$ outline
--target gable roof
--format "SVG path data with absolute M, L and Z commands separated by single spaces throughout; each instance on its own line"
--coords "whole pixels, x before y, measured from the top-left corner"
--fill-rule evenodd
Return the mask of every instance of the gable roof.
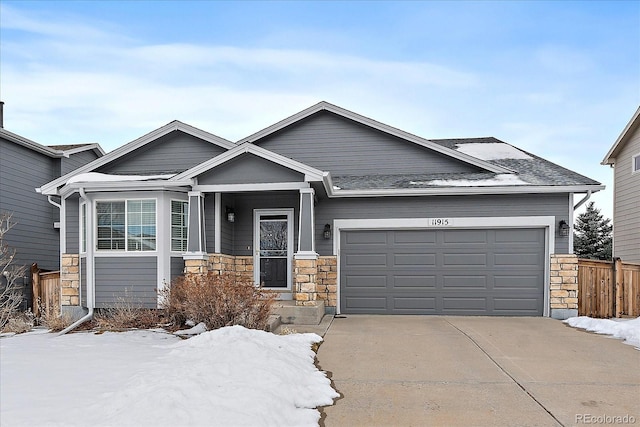
M 248 142 L 254 143 L 258 140 L 265 137 L 321 111 L 327 111 L 394 136 L 453 158 L 489 171 L 496 173 L 510 173 L 511 171 L 504 167 L 486 162 L 464 153 L 455 151 L 441 145 L 436 144 L 431 141 L 382 123 L 324 101 L 322 101 L 293 115 L 236 142 L 240 144 Z
M 244 154 L 251 154 L 270 161 L 305 175 L 305 181 L 322 181 L 326 173 L 297 161 L 283 156 L 250 143 L 246 142 L 234 148 L 200 164 L 195 166 L 188 170 L 173 177 L 168 181 L 182 181 L 193 178 L 233 159 Z
M 616 157 L 620 151 L 624 146 L 634 131 L 640 127 L 640 105 L 613 145 L 607 153 L 601 163 L 603 165 L 611 165 L 615 164 Z
M 37 191 L 46 194 L 55 194 L 57 187 L 66 183 L 69 178 L 79 174 L 92 171 L 132 152 L 157 139 L 174 131 L 180 131 L 191 135 L 221 147 L 227 150 L 237 146 L 232 142 L 179 121 L 175 120 L 167 124 L 134 140 L 87 164 L 63 176 L 40 187 Z
M 84 151 L 94 150 L 99 157 L 105 154 L 104 150 L 97 143 L 85 144 L 50 146 L 46 146 L 11 132 L 3 128 L 0 128 L 0 137 L 14 143 L 25 147 L 41 154 L 47 155 L 52 158 L 57 158 L 68 157 L 73 154 Z

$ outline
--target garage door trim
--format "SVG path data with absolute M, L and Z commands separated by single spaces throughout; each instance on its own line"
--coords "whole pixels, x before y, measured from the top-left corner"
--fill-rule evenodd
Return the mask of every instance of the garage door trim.
M 545 245 L 543 315 L 548 318 L 550 314 L 549 303 L 550 256 L 554 253 L 555 239 L 555 224 L 556 220 L 554 216 L 520 216 L 518 217 L 475 217 L 453 218 L 394 218 L 372 219 L 335 219 L 333 223 L 334 235 L 333 252 L 337 257 L 337 303 L 336 310 L 337 314 L 341 314 L 340 299 L 341 288 L 340 283 L 340 271 L 341 265 L 340 252 L 341 231 L 360 230 L 399 230 L 422 229 L 476 229 L 489 228 L 496 229 L 519 228 L 545 228 Z M 433 225 L 445 223 L 448 225 Z

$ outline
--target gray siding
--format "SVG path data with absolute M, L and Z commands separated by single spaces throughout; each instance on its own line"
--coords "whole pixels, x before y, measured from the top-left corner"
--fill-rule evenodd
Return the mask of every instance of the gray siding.
M 71 155 L 67 158 L 64 157 L 60 159 L 61 165 L 61 172 L 60 176 L 64 175 L 94 160 L 99 157 L 94 150 L 86 150 Z
M 80 298 L 82 307 L 87 307 L 87 298 L 86 293 L 87 287 L 86 265 L 87 265 L 86 261 L 86 257 L 81 257 L 80 260 Z
M 184 261 L 182 257 L 171 257 L 170 265 L 171 275 L 171 280 L 173 283 L 173 280 L 177 277 L 182 275 L 184 271 L 184 265 L 185 267 Z
M 133 256 L 129 257 L 95 257 L 96 308 L 104 308 L 115 307 L 123 300 L 131 301 L 134 305 L 149 308 L 157 308 L 157 257 L 144 257 Z
M 79 253 L 79 231 L 80 227 L 79 212 L 79 198 L 76 193 L 65 200 L 65 208 L 66 212 L 65 225 L 66 230 L 65 234 L 66 246 L 66 253 Z
M 249 154 L 245 154 L 235 158 L 228 162 L 198 176 L 198 183 L 203 185 L 212 184 L 232 184 L 290 182 L 297 182 L 304 181 L 304 175 L 265 159 Z
M 235 200 L 233 196 L 229 194 L 221 194 L 221 201 L 223 216 L 221 223 L 221 252 L 225 254 L 232 254 L 233 250 L 233 236 L 234 224 L 227 222 L 225 212 L 227 206 L 235 210 Z M 209 252 L 213 252 L 213 240 L 209 241 L 208 236 L 208 245 L 211 245 Z
M 56 178 L 55 170 L 58 160 L 49 157 L 31 150 L 27 148 L 0 138 L 0 211 L 5 211 L 13 213 L 13 220 L 17 224 L 5 237 L 5 243 L 16 250 L 15 265 L 29 265 L 35 262 L 43 269 L 55 270 L 59 269 L 59 231 L 54 228 L 54 222 L 59 221 L 59 213 L 57 208 L 49 204 L 46 197 L 36 193 L 35 188 L 40 186 Z
M 132 152 L 125 156 L 99 168 L 96 172 L 120 174 L 157 174 L 181 172 L 218 155 L 227 150 L 216 145 L 179 131 L 174 131 Z
M 335 176 L 346 175 L 405 174 L 476 172 L 478 168 L 425 148 L 328 112 L 319 112 L 276 133 L 254 142 L 264 148 L 324 171 L 329 171 Z
M 204 203 L 205 227 L 206 253 L 214 253 L 215 251 L 215 194 L 209 193 L 205 194 Z
M 627 262 L 640 263 L 640 171 L 632 173 L 632 156 L 640 154 L 640 125 L 627 141 L 617 157 L 614 169 L 614 234 L 614 256 L 619 257 Z
M 298 232 L 299 198 L 299 192 L 294 192 L 245 193 L 236 195 L 235 200 L 235 206 L 236 218 L 233 224 L 233 230 L 234 234 L 232 255 L 245 256 L 253 255 L 253 209 L 260 209 L 294 208 L 294 244 L 296 244 Z M 298 249 L 296 245 L 294 252 Z
M 562 219 L 567 220 L 569 215 L 568 194 L 552 195 L 530 195 L 467 196 L 397 197 L 353 199 L 323 199 L 317 204 L 315 213 L 316 251 L 321 255 L 330 255 L 334 252 L 332 239 L 328 240 L 323 239 L 322 234 L 325 223 L 333 224 L 334 219 L 418 218 L 453 217 L 491 217 L 514 216 L 556 216 L 556 224 Z M 555 253 L 568 253 L 568 238 L 558 236 L 555 229 Z

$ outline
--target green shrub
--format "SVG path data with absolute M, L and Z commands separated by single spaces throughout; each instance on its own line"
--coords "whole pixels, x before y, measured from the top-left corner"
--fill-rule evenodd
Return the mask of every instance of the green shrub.
M 178 277 L 166 291 L 164 297 L 164 308 L 168 319 L 178 325 L 182 325 L 188 320 L 198 323 L 204 322 L 209 330 L 234 325 L 240 325 L 248 328 L 266 330 L 272 306 L 275 299 L 275 293 L 257 287 L 252 284 L 237 281 L 234 275 L 230 274 L 219 275 L 210 272 L 206 274 L 190 274 Z

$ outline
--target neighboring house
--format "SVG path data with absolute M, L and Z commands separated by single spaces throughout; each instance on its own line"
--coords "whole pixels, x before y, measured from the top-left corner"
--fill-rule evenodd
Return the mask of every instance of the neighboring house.
M 60 201 L 58 197 L 52 196 L 51 201 L 36 192 L 36 188 L 100 157 L 105 154 L 98 144 L 89 144 L 58 146 L 45 146 L 8 131 L 0 126 L 0 211 L 12 214 L 12 221 L 16 224 L 4 237 L 4 243 L 16 251 L 14 264 L 29 266 L 36 262 L 40 268 L 48 270 L 58 270 L 60 263 L 60 254 L 59 209 L 52 205 Z M 27 277 L 24 284 L 29 282 Z
M 550 273 L 552 258 L 571 252 L 574 194 L 594 192 L 605 188 L 599 183 L 493 138 L 427 140 L 325 102 L 320 103 L 234 143 L 175 121 L 121 147 L 99 159 L 39 188 L 42 194 L 62 197 L 61 246 L 63 265 L 80 265 L 80 273 L 63 273 L 63 289 L 79 279 L 75 306 L 70 299 L 65 300 L 66 310 L 109 307 L 124 295 L 147 307 L 158 307 L 158 290 L 184 272 L 229 272 L 280 293 L 280 299 L 294 299 L 298 305 L 324 305 L 329 313 L 516 315 L 565 317 L 578 314 L 575 282 L 565 289 L 559 272 Z
M 640 106 L 602 161 L 602 165 L 611 165 L 614 169 L 614 175 L 613 196 L 614 200 L 613 217 L 613 256 L 620 258 L 625 262 L 640 263 Z

